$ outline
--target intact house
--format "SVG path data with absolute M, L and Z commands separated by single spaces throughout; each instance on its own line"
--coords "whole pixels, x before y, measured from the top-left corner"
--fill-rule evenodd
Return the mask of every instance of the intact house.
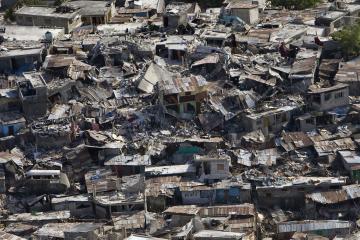
M 156 44 L 156 54 L 165 58 L 168 58 L 169 61 L 177 61 L 184 64 L 187 55 L 188 49 L 187 45 L 188 41 L 184 38 L 176 36 L 169 36 L 166 41 L 163 41 Z
M 339 189 L 346 184 L 346 178 L 316 177 L 299 177 L 301 178 L 296 178 L 286 183 L 275 184 L 268 186 L 257 186 L 256 191 L 258 202 L 260 208 L 273 208 L 277 206 L 283 209 L 291 210 L 300 210 L 306 206 L 306 199 L 305 195 L 314 191 L 325 191 L 331 189 Z
M 0 73 L 9 73 L 26 71 L 30 71 L 34 69 L 36 64 L 42 63 L 42 55 L 44 48 L 40 46 L 35 46 L 24 49 L 20 47 L 17 49 L 9 49 L 0 52 Z
M 221 204 L 240 203 L 249 202 L 251 198 L 250 192 L 251 192 L 250 184 L 239 182 L 233 182 L 229 180 L 225 180 L 211 185 L 201 184 L 197 182 L 188 182 L 185 184 L 179 184 L 179 189 L 180 197 L 182 204 L 189 204 L 206 205 Z
M 342 21 L 338 21 L 340 20 L 345 16 L 348 14 L 344 11 L 329 11 L 315 18 L 315 26 L 326 27 L 327 29 L 327 34 L 331 34 L 335 29 L 336 28 L 342 27 Z
M 40 117 L 45 115 L 47 111 L 47 88 L 46 83 L 40 73 L 32 72 L 28 72 L 23 74 L 25 80 L 18 83 L 18 92 L 23 111 L 26 117 Z
M 314 192 L 306 195 L 307 200 L 306 207 L 307 210 L 310 214 L 309 218 L 314 219 L 324 218 L 331 219 L 337 219 L 341 216 L 348 216 L 351 218 L 353 214 L 357 212 L 357 207 L 360 202 L 359 200 L 360 196 L 359 191 L 359 185 L 357 184 L 343 186 L 342 189 L 334 190 Z
M 229 169 L 231 160 L 229 156 L 228 155 L 218 156 L 213 156 L 207 155 L 203 156 L 199 155 L 196 155 L 194 161 L 197 166 L 197 174 L 199 177 L 201 181 L 208 182 L 217 181 L 219 180 L 226 179 L 231 176 L 230 170 Z
M 81 18 L 78 10 L 71 9 L 62 7 L 62 6 L 55 8 L 44 7 L 32 6 L 24 6 L 15 12 L 16 22 L 18 25 L 33 26 L 53 27 L 57 27 L 64 28 L 65 33 L 69 33 L 75 28 L 81 25 Z
M 26 177 L 22 184 L 21 184 L 27 192 L 32 193 L 37 193 L 41 194 L 50 193 L 57 194 L 64 193 L 70 187 L 70 183 L 67 177 L 67 175 L 59 170 L 31 170 L 25 173 Z
M 291 121 L 292 117 L 298 110 L 298 106 L 286 106 L 260 112 L 255 112 L 244 116 L 243 121 L 246 131 L 254 131 L 260 129 L 267 131 L 267 130 L 271 132 L 275 130 L 275 132 L 280 130 L 287 124 Z
M 163 15 L 163 24 L 165 28 L 171 28 L 175 29 L 179 26 L 182 25 L 186 26 L 189 22 L 188 15 L 189 14 L 199 11 L 197 4 L 180 2 L 171 2 L 173 3 L 167 5 L 165 11 Z
M 176 78 L 164 79 L 164 81 L 159 82 L 159 97 L 161 105 L 163 106 L 166 113 L 172 115 L 176 117 L 185 118 L 192 118 L 200 112 L 200 106 L 202 101 L 207 98 L 207 82 L 204 77 L 200 76 L 193 76 L 180 78 Z
M 150 155 L 117 155 L 109 158 L 104 164 L 106 166 L 111 166 L 112 170 L 118 174 L 116 175 L 120 177 L 125 176 L 129 176 L 129 175 L 145 173 L 145 167 L 151 165 Z
M 0 115 L 0 137 L 4 137 L 12 135 L 14 135 L 20 131 L 21 129 L 26 127 L 26 121 L 25 119 L 20 113 L 16 112 L 5 112 Z
M 166 6 L 165 0 L 159 0 L 147 1 L 143 1 L 127 0 L 127 6 L 125 2 L 125 8 L 126 6 L 127 10 L 138 10 L 139 14 L 141 11 L 146 12 L 153 12 L 158 15 L 156 16 L 161 16 L 165 10 L 165 4 Z M 135 16 L 142 17 L 143 17 L 143 15 L 137 15 Z
M 308 92 L 308 98 L 310 105 L 311 108 L 316 111 L 325 111 L 333 109 L 338 107 L 342 107 L 348 105 L 349 103 L 349 86 L 346 84 L 338 84 L 333 86 L 324 88 L 310 88 Z
M 334 81 L 338 84 L 345 84 L 349 85 L 349 95 L 352 96 L 360 96 L 360 78 L 359 73 L 360 75 L 359 59 L 355 59 L 355 60 L 347 62 L 341 62 L 339 65 L 339 69 L 335 76 Z
M 326 126 L 331 124 L 335 124 L 336 120 L 336 115 L 331 113 L 332 112 L 318 112 L 314 112 L 306 113 L 296 118 L 295 119 L 295 125 L 296 129 L 300 131 L 307 132 L 311 131 L 317 128 L 317 127 Z
M 358 181 L 360 181 L 360 155 L 358 152 L 354 151 L 345 150 L 343 151 L 338 151 L 338 155 L 345 169 L 353 180 Z
M 70 196 L 58 195 L 51 196 L 50 203 L 52 210 L 59 211 L 70 211 L 71 216 L 77 218 L 89 218 L 93 217 L 93 205 L 91 201 L 91 200 L 87 194 L 84 194 L 80 195 L 74 195 Z
M 259 22 L 259 9 L 257 4 L 248 3 L 240 2 L 234 2 L 236 3 L 231 3 L 226 7 L 226 11 L 228 11 L 231 16 L 235 16 L 238 17 L 244 21 L 249 24 L 255 24 Z
M 0 111 L 2 112 L 17 111 L 21 110 L 21 105 L 19 100 L 18 93 L 16 89 L 0 89 Z
M 202 33 L 201 38 L 205 40 L 207 46 L 216 47 L 223 47 L 228 39 L 230 38 L 231 34 L 223 31 L 207 30 L 205 30 L 203 34 Z
M 82 21 L 84 25 L 92 25 L 107 24 L 115 14 L 115 3 L 112 1 L 68 1 L 70 2 L 66 2 L 61 5 L 63 7 L 68 7 L 74 9 L 79 9 L 79 13 L 81 17 L 81 21 Z
M 215 204 L 231 204 L 246 203 L 251 201 L 251 187 L 249 183 L 244 183 L 240 181 L 223 180 L 223 181 L 213 184 L 207 184 L 194 180 L 192 181 L 187 178 L 176 176 L 163 176 L 161 177 L 152 178 L 146 180 L 146 199 L 148 210 L 152 212 L 157 212 L 162 211 L 169 206 L 185 204 L 185 205 L 194 204 L 204 205 Z
M 223 220 L 227 219 L 227 226 L 220 230 L 236 233 L 252 232 L 256 231 L 257 219 L 256 215 L 257 215 L 255 206 L 253 204 L 245 203 L 246 204 L 240 204 L 234 205 L 230 204 L 228 205 L 221 205 L 202 207 L 200 210 L 199 214 L 201 218 L 210 218 L 216 219 Z

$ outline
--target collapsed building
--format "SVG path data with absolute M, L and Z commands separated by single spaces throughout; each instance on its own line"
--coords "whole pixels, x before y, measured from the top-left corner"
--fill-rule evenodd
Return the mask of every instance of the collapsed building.
M 358 58 L 344 60 L 341 45 L 330 34 L 355 23 L 360 11 L 360 5 L 355 1 L 322 1 L 312 9 L 298 10 L 281 9 L 265 1 L 201 1 L 127 0 L 123 1 L 94 1 L 48 2 L 47 6 L 23 6 L 14 12 L 16 24 L 1 22 L 0 31 L 0 239 L 155 239 L 232 239 L 236 240 L 275 239 L 359 239 L 359 209 L 360 151 L 359 124 L 360 120 Z

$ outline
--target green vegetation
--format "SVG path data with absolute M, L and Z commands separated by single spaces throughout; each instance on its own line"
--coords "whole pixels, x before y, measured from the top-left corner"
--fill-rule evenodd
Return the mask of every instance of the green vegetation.
M 332 34 L 332 36 L 334 40 L 339 42 L 342 48 L 343 53 L 345 58 L 350 58 L 355 57 L 360 55 L 360 22 L 359 22 L 354 25 L 348 26 L 347 26 L 343 29 L 339 31 Z
M 40 5 L 41 3 L 41 1 L 39 0 L 18 0 L 16 4 L 16 7 L 21 7 L 25 5 L 30 6 L 36 5 Z
M 55 0 L 54 4 L 55 6 L 59 6 L 65 2 L 67 1 L 65 0 Z
M 4 15 L 4 19 L 8 21 L 15 21 L 15 17 L 14 12 L 15 14 L 14 8 L 10 8 L 6 10 Z
M 272 6 L 284 7 L 288 9 L 300 10 L 313 7 L 320 2 L 322 1 L 320 0 L 268 0 L 271 2 Z
M 29 6 L 35 5 L 39 5 L 41 4 L 41 0 L 18 0 L 15 5 L 13 7 L 6 10 L 4 15 L 4 19 L 8 21 L 15 21 L 15 13 L 16 9 L 20 8 L 21 7 L 26 5 Z

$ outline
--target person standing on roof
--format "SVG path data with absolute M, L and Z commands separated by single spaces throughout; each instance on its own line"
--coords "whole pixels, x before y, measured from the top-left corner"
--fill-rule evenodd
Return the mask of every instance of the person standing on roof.
M 279 47 L 279 51 L 282 57 L 287 58 L 289 54 L 289 49 L 286 47 L 285 42 L 282 42 Z
M 321 47 L 325 44 L 320 40 L 318 36 L 317 35 L 314 39 L 315 44 Z

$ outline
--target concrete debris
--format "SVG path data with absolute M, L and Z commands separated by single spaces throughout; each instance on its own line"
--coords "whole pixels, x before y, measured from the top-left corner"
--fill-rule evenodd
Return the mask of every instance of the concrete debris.
M 1 239 L 114 239 L 123 240 L 158 239 L 189 240 L 218 239 L 251 240 L 359 239 L 360 213 L 359 207 L 360 197 L 360 72 L 358 51 L 344 51 L 344 45 L 332 34 L 349 27 L 355 29 L 360 12 L 360 3 L 354 0 L 330 1 L 290 1 L 281 1 L 217 0 L 211 1 L 143 0 L 93 1 L 76 0 L 72 1 L 50 1 L 34 6 L 7 1 L 0 2 L 5 13 L 0 18 L 0 205 Z M 299 2 L 312 2 L 315 6 L 304 9 Z

